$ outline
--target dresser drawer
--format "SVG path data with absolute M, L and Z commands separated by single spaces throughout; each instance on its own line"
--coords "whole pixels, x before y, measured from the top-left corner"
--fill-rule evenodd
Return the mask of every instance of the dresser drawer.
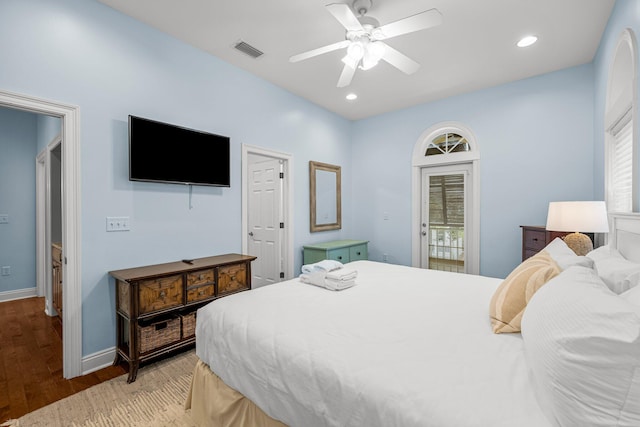
M 207 269 L 188 273 L 187 276 L 187 287 L 201 285 L 205 284 L 214 283 L 214 269 Z
M 538 251 L 542 249 L 546 246 L 546 238 L 545 231 L 527 230 L 525 234 L 524 244 L 525 248 L 533 250 Z
M 366 243 L 361 245 L 354 246 L 350 248 L 349 249 L 349 260 L 350 262 L 358 260 L 364 260 L 368 259 L 368 254 L 367 247 Z
M 139 282 L 139 314 L 144 314 L 175 307 L 182 305 L 182 289 L 182 275 L 173 275 L 156 279 L 144 280 Z
M 237 264 L 235 265 L 231 265 L 219 267 L 218 274 L 218 294 L 220 295 L 246 289 L 249 289 L 247 278 L 247 272 L 245 264 Z
M 191 303 L 213 298 L 215 294 L 214 283 L 206 284 L 205 285 L 193 286 L 187 288 L 187 303 Z
M 328 259 L 340 261 L 339 262 L 345 263 L 349 262 L 350 257 L 349 248 L 342 248 L 338 249 L 334 249 L 328 252 Z

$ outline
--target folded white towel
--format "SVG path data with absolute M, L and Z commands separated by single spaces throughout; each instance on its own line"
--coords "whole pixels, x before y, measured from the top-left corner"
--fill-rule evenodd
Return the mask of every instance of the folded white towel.
M 334 260 L 323 260 L 318 262 L 310 264 L 303 265 L 301 269 L 302 273 L 307 274 L 319 271 L 326 272 L 337 270 L 343 268 L 343 264 L 341 262 Z
M 328 279 L 340 281 L 345 281 L 354 280 L 357 276 L 357 270 L 352 269 L 348 268 L 343 268 L 338 270 L 327 272 L 326 277 Z
M 310 284 L 332 290 L 336 291 L 346 289 L 355 285 L 355 280 L 340 280 L 330 279 L 326 277 L 327 273 L 320 271 L 315 272 L 307 274 L 302 274 L 299 276 L 300 280 L 304 283 Z

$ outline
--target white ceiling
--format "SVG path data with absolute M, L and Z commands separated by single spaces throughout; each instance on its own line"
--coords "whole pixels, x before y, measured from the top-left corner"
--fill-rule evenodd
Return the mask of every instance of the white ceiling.
M 438 9 L 444 17 L 440 26 L 389 39 L 385 42 L 422 65 L 415 74 L 407 75 L 384 62 L 367 71 L 358 70 L 351 84 L 343 89 L 335 87 L 343 67 L 344 49 L 296 63 L 289 63 L 289 56 L 343 40 L 345 30 L 324 7 L 335 0 L 99 0 L 105 4 L 150 25 L 344 117 L 354 120 L 582 64 L 592 62 L 615 0 L 374 0 L 368 15 L 375 17 L 383 25 L 432 8 Z M 243 41 L 265 53 L 256 60 L 234 48 L 238 41 Z M 539 37 L 539 42 L 529 48 L 518 48 L 514 45 L 521 37 L 532 33 Z M 359 96 L 356 101 L 346 101 L 344 96 L 351 91 Z

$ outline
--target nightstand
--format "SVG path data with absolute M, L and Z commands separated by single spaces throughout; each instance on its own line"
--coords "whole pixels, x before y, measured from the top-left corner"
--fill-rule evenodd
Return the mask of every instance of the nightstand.
M 545 227 L 541 226 L 520 226 L 522 229 L 522 261 L 526 260 L 537 253 L 557 237 L 562 237 L 571 233 L 567 232 L 547 231 Z

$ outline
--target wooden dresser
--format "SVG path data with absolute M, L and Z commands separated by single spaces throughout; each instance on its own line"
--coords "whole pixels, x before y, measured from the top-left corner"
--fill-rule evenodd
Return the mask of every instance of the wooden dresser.
M 321 261 L 327 259 L 335 260 L 344 263 L 359 260 L 364 260 L 368 259 L 368 241 L 354 240 L 338 240 L 333 241 L 303 246 L 303 264 L 309 264 Z
M 211 301 L 234 293 L 251 289 L 251 263 L 257 257 L 237 254 L 226 254 L 211 257 L 195 259 L 188 263 L 183 261 L 112 271 L 108 273 L 116 279 L 116 348 L 115 366 L 125 359 L 129 364 L 128 383 L 135 381 L 140 363 L 195 343 L 196 310 Z
M 52 243 L 51 249 L 52 261 L 52 306 L 57 312 L 60 321 L 62 321 L 63 299 L 63 288 L 62 265 L 62 247 L 60 243 Z
M 522 261 L 523 261 L 536 254 L 557 237 L 563 237 L 568 234 L 571 234 L 569 232 L 547 231 L 545 227 L 541 226 L 527 226 L 521 225 L 522 231 Z

